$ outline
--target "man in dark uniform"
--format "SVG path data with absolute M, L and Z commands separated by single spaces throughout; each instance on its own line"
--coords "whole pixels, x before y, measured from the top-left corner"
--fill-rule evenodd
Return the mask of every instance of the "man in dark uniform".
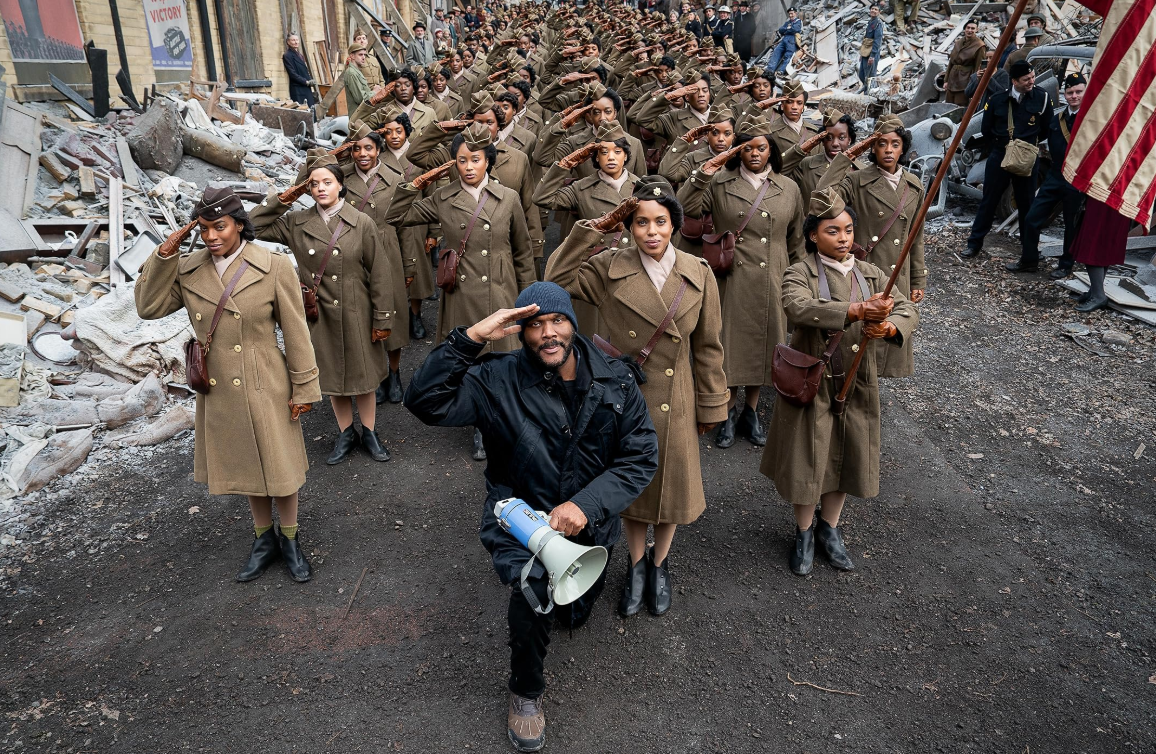
M 756 19 L 750 10 L 748 0 L 741 0 L 738 5 L 738 11 L 733 18 L 734 30 L 734 50 L 746 64 L 754 53 L 753 48 L 753 40 L 756 29 Z
M 454 329 L 415 373 L 405 397 L 405 406 L 423 422 L 443 426 L 476 426 L 482 433 L 488 453 L 486 492 L 479 533 L 501 581 L 511 586 L 508 613 L 511 659 L 508 735 L 517 751 L 539 751 L 545 743 L 544 664 L 554 622 L 574 628 L 585 623 L 604 585 L 606 571 L 579 600 L 550 609 L 549 576 L 540 561 L 531 562 L 531 553 L 501 527 L 494 512 L 496 502 L 515 497 L 548 514 L 550 527 L 578 544 L 611 548 L 622 536 L 621 512 L 648 486 L 657 471 L 658 437 L 631 368 L 623 360 L 609 358 L 588 339 L 577 333 L 570 295 L 555 283 L 535 282 L 519 294 L 514 309 L 501 309 L 473 326 Z M 522 350 L 481 356 L 486 343 L 516 334 L 524 341 Z
M 981 130 L 988 153 L 983 184 L 983 193 L 963 257 L 975 257 L 982 249 L 984 240 L 992 225 L 997 205 L 1009 184 L 1013 189 L 1021 229 L 1025 224 L 1026 217 L 1034 197 L 1036 181 L 1036 169 L 1028 176 L 1013 175 L 1002 167 L 1007 145 L 1013 138 L 1034 144 L 1047 141 L 1053 116 L 1051 99 L 1047 92 L 1035 86 L 1035 74 L 1031 65 L 1025 61 L 1017 61 L 1009 71 L 1011 86 L 1006 90 L 992 94 L 985 106 Z M 1014 135 L 1009 127 L 1009 109 L 1014 126 Z
M 712 38 L 717 48 L 724 49 L 729 53 L 733 48 L 733 35 L 734 27 L 730 17 L 730 6 L 724 5 L 718 9 L 719 17 L 719 21 L 712 31 Z
M 1056 269 L 1049 275 L 1054 279 L 1066 278 L 1072 271 L 1071 245 L 1076 235 L 1078 215 L 1084 198 L 1062 175 L 1062 166 L 1074 124 L 1086 87 L 1086 80 L 1081 73 L 1071 73 L 1063 80 L 1064 96 L 1067 106 L 1054 116 L 1049 131 L 1048 146 L 1051 162 L 1049 170 L 1021 227 L 1022 258 L 1005 266 L 1011 272 L 1037 272 L 1039 260 L 1039 241 L 1042 228 L 1047 224 L 1057 204 L 1061 205 L 1065 225 L 1063 251 Z

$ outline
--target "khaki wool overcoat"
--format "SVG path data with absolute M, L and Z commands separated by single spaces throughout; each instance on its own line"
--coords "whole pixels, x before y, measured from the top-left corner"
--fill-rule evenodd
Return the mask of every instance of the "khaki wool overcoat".
M 697 424 L 715 424 L 727 418 L 728 380 L 723 370 L 723 347 L 720 340 L 721 310 L 714 274 L 703 260 L 678 251 L 676 263 L 660 295 L 642 265 L 636 246 L 588 256 L 602 236 L 585 220 L 579 221 L 564 242 L 550 256 L 545 277 L 566 289 L 574 298 L 598 306 L 608 331 L 606 339 L 623 352 L 637 357 L 665 317 L 683 279 L 689 282 L 673 322 L 667 327 L 643 367 L 648 381 L 640 386 L 659 437 L 658 471 L 648 489 L 621 515 L 639 522 L 689 524 L 705 511 L 705 496 L 702 483 Z
M 349 200 L 327 226 L 315 207 L 292 211 L 272 192 L 249 215 L 259 238 L 288 246 L 295 258 L 299 280 L 311 287 L 339 219 L 345 222 L 317 293 L 319 320 L 309 326 L 320 372 L 321 392 L 331 396 L 355 396 L 373 392 L 388 373 L 385 342 L 371 343 L 372 329 L 394 330 L 397 306 L 389 262 L 377 228 L 370 217 L 358 211 Z
M 426 251 L 426 238 L 440 236 L 440 225 L 419 225 L 395 229 L 403 258 L 403 266 L 412 271 L 414 279 L 407 291 L 408 300 L 423 300 L 434 294 L 436 289 L 430 253 Z M 408 150 L 398 158 L 388 148 L 381 154 L 380 161 L 400 174 L 397 184 L 409 182 L 422 173 L 421 169 L 408 160 Z M 423 192 L 423 196 L 428 196 L 433 189 Z
M 780 112 L 772 123 L 770 137 L 778 147 L 781 154 L 785 155 L 792 146 L 803 143 L 818 133 L 819 129 L 804 120 L 800 130 L 797 134 Z M 742 123 L 736 129 L 737 133 L 742 133 Z
M 777 394 L 760 471 L 772 480 L 780 496 L 793 505 L 817 505 L 822 493 L 840 491 L 861 498 L 875 497 L 879 491 L 880 431 L 880 403 L 876 356 L 886 344 L 870 340 L 841 416 L 836 416 L 829 410 L 837 390 L 828 366 L 814 402 L 805 407 L 794 406 Z M 819 358 L 828 346 L 827 332 L 845 331 L 839 349 L 844 369 L 849 369 L 862 339 L 863 322 L 846 325 L 851 279 L 829 268 L 825 268 L 831 299 L 820 298 L 817 260 L 813 254 L 788 268 L 784 278 L 782 301 L 793 328 L 791 348 Z M 894 292 L 895 306 L 888 320 L 895 324 L 901 341 L 909 338 L 919 322 L 918 311 L 900 292 Z M 884 289 L 888 275 L 868 262 L 856 261 L 856 267 L 870 288 L 860 300 Z
M 872 163 L 862 170 L 850 171 L 851 160 L 840 153 L 833 162 L 817 188 L 835 187 L 848 205 L 853 207 L 858 216 L 855 233 L 855 241 L 865 247 L 875 245 L 867 259 L 889 275 L 897 262 L 908 234 L 915 233 L 915 242 L 897 280 L 897 288 L 909 299 L 912 289 L 926 289 L 928 274 L 926 266 L 923 227 L 913 228 L 912 224 L 923 200 L 924 188 L 918 177 L 903 168 L 898 191 L 893 189 L 880 168 Z M 905 338 L 902 346 L 888 345 L 879 347 L 879 376 L 884 377 L 905 377 L 914 374 L 913 338 Z M 882 232 L 898 206 L 905 184 L 907 189 L 901 212 L 887 232 Z
M 726 283 L 722 309 L 722 341 L 725 355 L 724 370 L 732 386 L 770 385 L 774 346 L 786 341 L 786 319 L 781 306 L 781 289 L 784 271 L 804 254 L 802 227 L 805 215 L 801 196 L 795 183 L 780 175 L 769 173 L 770 187 L 751 217 L 752 205 L 759 192 L 735 170 L 721 170 L 709 178 L 696 171 L 677 193 L 687 215 L 697 217 L 711 213 L 717 233 L 727 229 L 736 230 L 744 220 L 750 220 L 736 240 L 735 259 Z
M 469 237 L 464 254 L 459 261 L 457 286 L 451 293 L 443 292 L 439 300 L 438 341 L 444 340 L 450 331 L 459 326 L 470 327 L 501 308 L 512 308 L 519 293 L 536 280 L 532 249 L 520 198 L 514 191 L 491 180 L 483 190 L 490 195 Z M 457 179 L 448 185 L 437 189 L 427 198 L 422 198 L 409 182 L 398 187 L 386 217 L 387 222 L 399 227 L 441 222 L 444 236 L 444 249 L 459 249 L 469 222 L 478 205 Z M 512 335 L 486 346 L 496 351 L 510 351 L 521 347 L 518 336 Z
M 226 286 L 244 260 L 250 263 L 228 300 L 210 345 L 207 361 L 210 393 L 196 395 L 194 480 L 207 485 L 212 495 L 288 496 L 298 491 L 305 481 L 308 462 L 300 423 L 291 420 L 288 403 L 311 404 L 321 399 L 317 364 L 304 314 L 299 285 L 291 260 L 285 255 L 249 242 L 221 279 L 206 249 L 162 259 L 154 253 L 145 263 L 133 290 L 138 313 L 144 319 L 158 319 L 185 308 L 198 340 L 204 345 L 219 301 Z M 279 326 L 284 336 L 284 352 L 279 348 L 275 328 Z
M 797 144 L 783 154 L 783 167 L 782 174 L 794 180 L 798 186 L 804 201 L 806 203 L 825 175 L 832 161 L 827 158 L 824 150 L 819 146 L 809 155 L 803 152 Z M 857 170 L 865 169 L 870 163 L 863 160 L 858 160 L 854 163 Z
M 381 252 L 389 267 L 393 298 L 396 308 L 390 337 L 385 341 L 386 351 L 392 351 L 408 345 L 410 341 L 409 328 L 410 310 L 407 305 L 409 297 L 405 284 L 406 278 L 415 276 L 416 260 L 408 255 L 403 257 L 400 245 L 400 235 L 394 227 L 385 222 L 385 214 L 391 201 L 395 187 L 401 183 L 401 173 L 380 161 L 376 175 L 380 178 L 374 186 L 373 192 L 367 197 L 369 184 L 375 183 L 371 175 L 367 184 L 356 169 L 351 169 L 345 180 L 347 192 L 346 201 L 351 203 L 374 221 L 381 238 Z

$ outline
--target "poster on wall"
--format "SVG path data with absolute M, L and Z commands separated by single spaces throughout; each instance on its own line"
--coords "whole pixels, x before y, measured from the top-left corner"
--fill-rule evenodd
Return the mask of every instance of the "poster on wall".
M 191 69 L 193 64 L 192 49 L 186 4 L 185 0 L 144 0 L 146 19 L 154 68 L 159 69 Z
M 14 62 L 85 62 L 83 43 L 76 9 L 72 0 L 0 0 L 0 16 L 3 20 L 9 45 Z

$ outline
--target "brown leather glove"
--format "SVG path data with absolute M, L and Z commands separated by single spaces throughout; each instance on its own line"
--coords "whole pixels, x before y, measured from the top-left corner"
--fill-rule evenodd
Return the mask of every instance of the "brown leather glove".
M 192 221 L 170 234 L 157 249 L 157 255 L 163 258 L 168 258 L 178 253 L 180 248 L 183 243 L 198 225 L 198 220 L 194 217 Z
M 561 119 L 560 124 L 563 129 L 567 129 L 574 125 L 585 113 L 593 108 L 593 104 L 589 104 L 587 105 L 581 106 L 566 115 Z
M 508 64 L 504 61 L 494 73 L 487 77 L 487 81 L 490 83 L 494 83 L 509 75 Z
M 431 237 L 427 237 L 425 241 L 424 247 L 425 253 L 429 253 L 436 247 L 438 243 L 438 239 Z
M 375 91 L 371 96 L 369 100 L 369 105 L 377 105 L 385 101 L 393 92 L 396 89 L 399 79 L 386 84 Z
M 297 421 L 301 414 L 308 412 L 312 410 L 312 404 L 296 404 L 290 401 L 289 405 L 292 421 Z
M 474 122 L 469 119 L 458 119 L 456 120 L 441 121 L 436 124 L 443 130 L 448 133 L 456 133 L 464 130 Z
M 761 110 L 765 110 L 785 100 L 787 98 L 779 96 L 781 97 L 773 97 L 757 102 L 756 104 Z
M 713 175 L 720 169 L 734 156 L 742 149 L 742 145 L 737 145 L 718 155 L 708 160 L 699 167 L 698 172 L 702 175 L 708 177 Z
M 825 129 L 805 141 L 800 145 L 800 149 L 803 153 L 808 154 L 817 146 L 824 141 L 828 133 Z
M 573 57 L 581 54 L 584 48 L 580 46 L 576 47 L 564 48 L 561 53 L 563 57 Z
M 285 205 L 291 205 L 299 198 L 308 192 L 310 180 L 307 176 L 306 180 L 301 183 L 291 187 L 278 195 L 279 201 Z
M 632 72 L 632 75 L 636 77 L 641 77 L 660 70 L 659 66 L 649 66 L 641 69 L 637 69 Z
M 688 85 L 677 88 L 671 91 L 666 92 L 665 96 L 668 101 L 674 99 L 686 96 L 698 90 L 697 82 L 696 84 Z
M 688 144 L 692 144 L 697 140 L 709 134 L 714 125 L 708 123 L 692 128 L 688 133 L 680 138 Z
M 747 89 L 753 85 L 753 81 L 746 82 L 731 86 L 729 84 L 727 87 L 728 91 L 732 93 L 737 93 L 740 91 Z
M 559 161 L 559 167 L 566 170 L 571 170 L 589 159 L 599 148 L 599 142 L 593 141 L 576 150 Z
M 912 289 L 910 299 L 912 303 L 919 303 L 923 301 L 925 297 L 925 289 Z
M 379 329 L 373 328 L 371 332 L 371 342 L 375 343 L 383 341 L 389 338 L 392 331 L 388 329 Z
M 627 217 L 634 212 L 638 204 L 638 199 L 632 196 L 625 199 L 616 207 L 609 212 L 598 218 L 594 219 L 591 223 L 593 229 L 601 233 L 608 233 L 614 231 L 624 220 Z
M 867 338 L 874 339 L 893 338 L 898 332 L 896 326 L 892 323 L 888 321 L 881 322 L 875 322 L 866 324 L 863 329 L 863 333 Z
M 414 276 L 407 276 L 405 279 L 405 287 L 408 288 L 410 287 L 414 279 L 415 279 Z
M 415 178 L 412 184 L 415 190 L 423 190 L 448 174 L 455 163 L 451 160 L 433 169 L 422 174 Z
M 853 161 L 868 151 L 872 145 L 878 138 L 878 134 L 872 133 L 859 142 L 846 149 L 843 154 Z
M 559 79 L 559 83 L 563 85 L 584 81 L 592 80 L 596 80 L 600 77 L 595 73 L 572 72 L 564 75 Z
M 518 39 L 514 38 L 509 39 L 505 39 L 498 42 L 499 45 L 504 46 L 513 46 L 518 44 Z
M 884 298 L 881 292 L 873 295 L 866 301 L 854 302 L 849 305 L 847 318 L 851 322 L 861 321 L 870 322 L 882 322 L 890 315 L 894 305 L 894 299 L 890 297 Z

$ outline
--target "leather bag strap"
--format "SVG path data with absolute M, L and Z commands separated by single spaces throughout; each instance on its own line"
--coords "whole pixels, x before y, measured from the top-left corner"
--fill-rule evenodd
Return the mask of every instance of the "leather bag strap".
M 484 206 L 486 204 L 489 194 L 483 190 L 480 199 L 468 224 L 465 233 L 462 238 L 460 245 L 458 254 L 460 259 L 464 255 L 468 240 Z
M 1009 96 L 1008 101 L 1008 136 L 1010 141 L 1015 139 L 1014 132 L 1013 108 L 1015 103 L 1015 99 Z
M 320 266 L 317 272 L 314 276 L 313 292 L 316 293 L 323 278 L 328 263 L 340 235 L 345 226 L 344 220 L 340 220 L 329 242 L 322 258 Z
M 375 174 L 372 181 L 368 184 L 368 188 L 366 193 L 357 207 L 358 211 L 362 211 L 381 179 L 379 174 Z
M 645 362 L 657 344 L 662 335 L 673 320 L 683 297 L 688 286 L 688 280 L 683 276 L 681 284 L 663 320 L 647 344 L 640 352 L 637 361 L 640 366 Z
M 769 178 L 763 182 L 750 210 L 738 227 L 735 232 L 736 237 L 740 236 L 747 225 L 754 215 L 766 194 L 771 183 Z
M 899 196 L 899 200 L 895 209 L 889 218 L 883 229 L 875 238 L 882 239 L 889 231 L 902 212 L 909 185 L 905 180 L 903 183 L 903 189 Z M 869 243 L 866 247 L 866 253 L 870 254 L 878 243 L 876 240 Z
M 243 260 L 241 264 L 226 286 L 216 308 L 206 340 L 205 347 L 206 353 L 224 310 L 228 299 L 229 299 L 243 274 L 250 266 L 248 261 Z

